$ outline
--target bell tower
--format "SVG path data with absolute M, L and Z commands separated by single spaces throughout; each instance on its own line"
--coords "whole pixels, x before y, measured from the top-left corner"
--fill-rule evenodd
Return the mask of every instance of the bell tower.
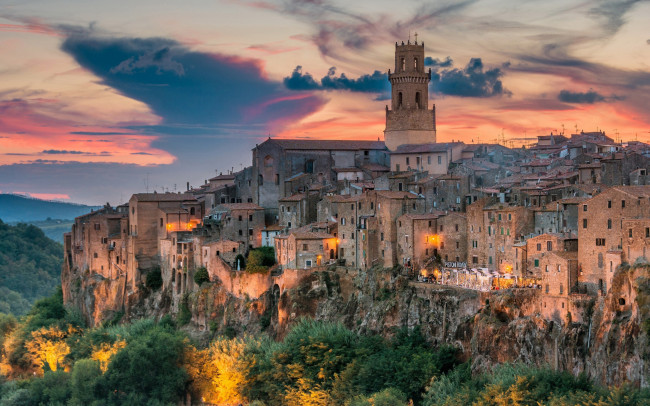
M 393 151 L 402 144 L 423 144 L 436 143 L 435 104 L 429 111 L 428 100 L 428 87 L 431 77 L 431 70 L 424 71 L 424 43 L 418 44 L 417 39 L 413 45 L 410 41 L 395 44 L 395 73 L 388 72 L 388 78 L 391 84 L 391 110 L 386 105 L 386 114 L 385 143 L 389 150 Z

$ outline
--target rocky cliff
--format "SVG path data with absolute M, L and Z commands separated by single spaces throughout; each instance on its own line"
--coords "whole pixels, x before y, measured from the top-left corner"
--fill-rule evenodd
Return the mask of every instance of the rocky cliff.
M 178 313 L 180 320 L 187 323 L 185 328 L 198 339 L 208 340 L 214 334 L 232 335 L 265 331 L 275 337 L 282 337 L 292 323 L 302 317 L 341 322 L 354 331 L 392 335 L 398 328 L 418 326 L 433 344 L 450 344 L 460 347 L 467 359 L 471 359 L 475 370 L 484 370 L 497 363 L 518 361 L 533 365 L 545 365 L 577 373 L 584 372 L 602 384 L 615 385 L 628 382 L 644 388 L 650 375 L 648 341 L 650 310 L 650 266 L 630 267 L 617 270 L 612 288 L 606 296 L 582 298 L 580 310 L 557 317 L 543 318 L 540 311 L 541 291 L 528 289 L 481 292 L 452 287 L 410 282 L 395 270 L 352 271 L 341 268 L 306 271 L 288 281 L 279 277 L 268 276 L 268 289 L 255 297 L 241 290 L 233 291 L 231 279 L 206 283 L 181 297 L 176 297 L 171 290 L 164 287 L 157 291 L 144 290 L 124 295 L 124 284 L 118 280 L 100 280 L 96 277 L 79 275 L 63 279 L 67 302 L 78 307 L 92 323 L 123 315 L 126 320 L 147 316 L 159 317 L 167 313 Z M 233 276 L 221 275 L 221 279 L 247 277 L 233 272 Z M 244 278 L 237 285 L 247 284 Z

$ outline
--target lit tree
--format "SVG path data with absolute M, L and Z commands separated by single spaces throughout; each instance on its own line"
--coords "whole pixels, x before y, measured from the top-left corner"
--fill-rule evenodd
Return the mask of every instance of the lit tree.
M 98 347 L 93 345 L 92 359 L 99 362 L 101 371 L 106 372 L 109 363 L 112 357 L 120 350 L 126 346 L 126 341 L 122 340 L 114 343 L 114 344 L 103 343 Z
M 48 328 L 44 327 L 36 331 L 32 332 L 32 340 L 26 342 L 25 345 L 27 349 L 39 362 L 43 369 L 46 362 L 52 371 L 56 371 L 58 367 L 63 361 L 66 355 L 70 354 L 70 348 L 64 340 L 72 330 L 72 326 L 67 333 L 54 325 Z

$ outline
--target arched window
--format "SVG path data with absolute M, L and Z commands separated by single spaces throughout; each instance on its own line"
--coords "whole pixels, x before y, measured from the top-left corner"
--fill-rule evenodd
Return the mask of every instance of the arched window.
M 402 105 L 403 97 L 402 92 L 399 92 L 398 95 L 398 107 L 401 107 Z
M 262 175 L 258 175 L 258 185 L 261 186 L 263 185 L 263 177 Z
M 418 69 L 418 58 L 414 58 L 414 67 L 417 72 Z
M 415 99 L 415 103 L 417 108 L 419 109 L 420 107 L 420 92 L 416 92 Z
M 401 58 L 401 72 L 405 71 L 405 59 L 403 58 Z
M 273 161 L 274 163 L 273 157 L 269 155 L 266 155 L 264 159 L 264 166 L 267 167 L 273 166 Z

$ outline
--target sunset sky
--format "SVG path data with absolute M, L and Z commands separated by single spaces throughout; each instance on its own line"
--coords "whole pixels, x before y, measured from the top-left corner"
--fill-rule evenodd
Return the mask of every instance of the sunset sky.
M 650 1 L 518 0 L 471 1 L 299 0 L 205 1 L 115 0 L 105 1 L 0 1 L 0 191 L 93 204 L 121 204 L 138 191 L 184 190 L 187 180 L 196 187 L 216 173 L 251 165 L 251 148 L 268 137 L 347 139 L 382 139 L 389 84 L 385 73 L 393 67 L 395 41 L 424 40 L 428 66 L 433 70 L 430 98 L 437 105 L 438 141 L 493 142 L 502 132 L 507 140 L 533 137 L 565 128 L 565 132 L 605 130 L 609 136 L 650 142 Z

